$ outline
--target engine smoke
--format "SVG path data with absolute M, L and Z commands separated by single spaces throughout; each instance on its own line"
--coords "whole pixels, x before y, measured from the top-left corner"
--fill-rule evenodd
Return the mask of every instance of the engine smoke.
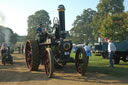
M 5 19 L 5 17 L 1 11 L 0 12 L 0 25 L 4 25 Z
M 3 29 L 2 32 L 5 36 L 4 37 L 5 42 L 8 46 L 9 45 L 11 44 L 10 40 L 11 36 L 11 31 L 8 29 Z
M 11 42 L 10 40 L 12 35 L 12 31 L 10 30 L 11 29 L 0 25 L 0 45 L 4 42 L 8 45 L 10 46 Z

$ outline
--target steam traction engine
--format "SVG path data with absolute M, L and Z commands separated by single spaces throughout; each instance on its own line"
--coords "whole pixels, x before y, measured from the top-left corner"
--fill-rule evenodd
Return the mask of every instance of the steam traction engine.
M 47 33 L 39 34 L 39 37 L 41 38 L 31 41 L 33 40 L 27 40 L 25 48 L 25 55 L 27 66 L 28 67 L 30 71 L 34 71 L 38 70 L 39 65 L 42 63 L 43 66 L 44 64 L 46 74 L 48 77 L 52 77 L 54 70 L 58 66 L 62 66 L 66 65 L 66 63 L 70 62 L 74 62 L 77 70 L 80 74 L 85 75 L 87 68 L 88 64 L 87 61 L 87 57 L 84 49 L 82 48 L 78 48 L 78 50 L 76 52 L 75 59 L 71 58 L 70 55 L 72 48 L 72 44 L 71 40 L 66 39 L 66 37 L 68 33 L 69 32 L 65 31 L 65 15 L 64 10 L 65 12 L 65 7 L 63 5 L 59 5 L 58 7 L 59 15 L 59 20 L 56 18 L 54 18 L 53 22 L 54 24 L 52 28 L 50 28 L 54 30 L 54 33 Z
M 4 47 L 4 49 L 1 49 L 2 61 L 3 66 L 4 65 L 9 64 L 13 64 L 13 56 L 12 58 L 11 54 L 10 50 L 11 52 L 9 45 L 8 47 Z

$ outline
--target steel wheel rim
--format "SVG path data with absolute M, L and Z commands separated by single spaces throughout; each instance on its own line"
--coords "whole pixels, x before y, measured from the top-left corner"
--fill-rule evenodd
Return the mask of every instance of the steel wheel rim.
M 44 62 L 45 66 L 45 71 L 48 76 L 50 73 L 50 61 L 48 51 L 46 51 L 45 54 L 45 64 Z
M 26 60 L 27 66 L 30 70 L 31 67 L 32 57 L 32 48 L 30 43 L 28 42 L 26 45 L 26 51 L 25 49 L 26 53 Z
M 84 61 L 82 53 L 81 54 L 80 49 L 76 54 L 76 66 L 77 72 L 82 73 L 82 69 L 81 68 L 83 65 L 83 59 Z

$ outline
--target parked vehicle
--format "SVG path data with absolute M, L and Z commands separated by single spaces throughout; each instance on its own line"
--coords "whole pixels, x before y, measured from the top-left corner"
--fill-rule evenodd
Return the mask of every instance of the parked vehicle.
M 115 42 L 116 47 L 117 51 L 116 49 L 114 60 L 115 60 L 115 64 L 119 64 L 120 60 L 123 60 L 124 62 L 128 62 L 128 40 L 125 40 L 121 42 Z
M 117 42 L 112 42 L 114 43 L 116 47 L 116 51 L 114 57 L 113 56 L 114 62 L 115 64 L 119 64 L 121 59 L 122 60 L 125 62 L 128 62 L 128 40 L 123 40 L 125 41 Z M 96 50 L 98 50 L 98 53 L 104 57 L 102 58 L 108 58 L 108 43 L 106 42 L 101 42 L 103 43 L 99 43 L 97 44 L 99 45 L 95 44 L 95 53 L 97 53 Z
M 93 52 L 95 56 L 101 56 L 102 51 L 102 47 L 101 43 L 94 43 L 94 51 Z
M 74 46 L 73 45 L 72 50 L 74 53 L 77 51 L 78 47 L 79 46 Z
M 84 44 L 76 44 L 78 45 L 73 45 L 72 50 L 75 54 L 76 52 L 77 51 L 79 47 L 84 47 Z

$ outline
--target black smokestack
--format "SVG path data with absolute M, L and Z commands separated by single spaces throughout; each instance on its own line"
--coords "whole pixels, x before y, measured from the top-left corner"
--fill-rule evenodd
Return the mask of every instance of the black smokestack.
M 62 31 L 65 31 L 65 9 L 64 5 L 59 5 L 58 7 L 59 15 L 60 27 L 61 32 Z

